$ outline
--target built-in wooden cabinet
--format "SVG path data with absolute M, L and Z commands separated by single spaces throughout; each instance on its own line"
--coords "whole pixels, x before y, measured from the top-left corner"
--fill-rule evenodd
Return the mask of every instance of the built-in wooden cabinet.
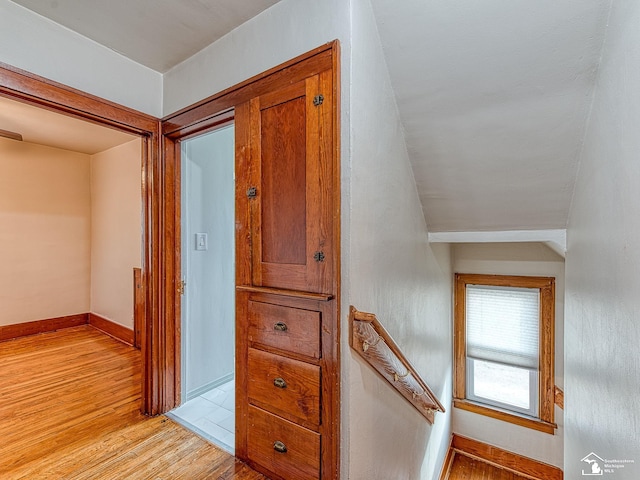
M 248 353 L 248 370 L 251 374 L 248 379 L 248 395 L 249 403 L 275 414 L 312 429 L 317 429 L 320 424 L 320 392 L 321 368 L 317 365 L 293 359 L 287 356 L 271 353 L 258 349 L 250 347 Z
M 180 141 L 231 122 L 235 124 L 236 303 L 236 456 L 274 480 L 338 479 L 339 463 L 339 245 L 338 78 L 339 48 L 336 40 L 173 114 L 162 122 L 164 182 L 158 182 L 174 200 L 164 205 L 165 228 L 172 233 L 162 246 L 169 257 L 160 276 L 175 294 L 166 298 L 167 320 L 156 330 L 162 350 L 157 366 L 165 385 L 160 401 L 165 410 L 179 404 L 180 380 L 180 330 L 175 323 L 180 316 L 180 259 L 176 245 L 180 245 L 179 171 Z
M 327 58 L 327 51 L 290 67 L 291 81 L 286 81 L 287 71 L 280 72 L 281 80 L 236 108 L 236 150 L 242 170 L 237 176 L 236 195 L 237 222 L 236 373 L 236 455 L 273 479 L 298 480 L 338 479 L 339 409 L 339 334 L 337 308 L 338 272 L 337 256 L 339 208 L 336 125 L 335 48 Z M 300 69 L 308 72 L 300 76 Z
M 248 458 L 253 465 L 257 465 L 277 474 L 279 478 L 290 479 L 320 479 L 321 465 L 321 435 L 256 407 L 249 406 L 248 419 L 249 426 L 247 443 L 248 453 Z
M 250 102 L 250 184 L 245 192 L 249 198 L 250 214 L 252 277 L 252 285 L 322 293 L 331 292 L 333 269 L 333 254 L 332 201 L 333 189 L 331 137 L 332 131 L 332 103 L 331 72 L 327 71 L 254 98 Z
M 329 295 L 308 295 L 291 292 L 270 293 L 265 289 L 244 287 L 237 290 L 238 313 L 248 320 L 239 353 L 238 370 L 246 373 L 237 389 L 239 408 L 236 419 L 243 419 L 238 425 L 239 437 L 236 443 L 237 454 L 272 478 L 295 479 L 314 479 L 335 478 L 334 449 L 337 444 L 336 414 L 338 379 L 335 368 L 337 349 L 334 336 L 337 328 L 335 312 L 335 299 Z

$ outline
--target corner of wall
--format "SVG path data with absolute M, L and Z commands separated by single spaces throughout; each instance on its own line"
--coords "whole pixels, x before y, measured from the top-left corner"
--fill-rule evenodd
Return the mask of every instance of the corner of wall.
M 369 0 L 354 0 L 352 4 L 349 102 L 350 168 L 343 181 L 349 183 L 349 236 L 342 241 L 349 254 L 343 265 L 348 286 L 343 285 L 344 305 L 352 304 L 360 310 L 374 312 L 448 410 L 445 414 L 437 413 L 434 425 L 424 422 L 414 409 L 377 377 L 375 373 L 345 346 L 342 369 L 347 371 L 349 405 L 344 408 L 343 422 L 348 431 L 349 468 L 346 477 L 355 478 L 434 479 L 438 477 L 448 448 L 451 434 L 451 305 L 452 301 L 451 254 L 449 246 L 431 247 L 428 242 L 426 224 L 408 155 L 398 111 L 378 33 L 376 20 Z M 342 331 L 348 331 L 348 325 L 344 322 Z
M 0 0 L 0 61 L 10 65 L 146 113 L 157 117 L 161 116 L 162 75 L 125 57 L 118 53 L 25 8 L 8 0 Z

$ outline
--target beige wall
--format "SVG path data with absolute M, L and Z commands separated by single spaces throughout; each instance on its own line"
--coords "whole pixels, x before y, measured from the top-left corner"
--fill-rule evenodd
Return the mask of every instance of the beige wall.
M 0 326 L 87 312 L 90 306 L 88 285 L 90 280 L 90 159 L 88 155 L 0 138 Z
M 60 149 L 0 138 L 0 275 L 0 325 L 9 325 L 87 312 L 91 311 L 130 328 L 133 324 L 132 267 L 141 267 L 141 143 L 138 139 L 92 156 Z
M 502 243 L 500 244 L 458 244 L 453 246 L 453 263 L 455 273 L 473 273 L 507 275 L 551 276 L 556 278 L 556 298 L 555 319 L 556 327 L 555 350 L 555 384 L 563 388 L 563 367 L 564 259 L 541 243 Z M 500 447 L 559 467 L 563 466 L 563 411 L 556 406 L 555 411 L 555 420 L 558 425 L 555 435 L 551 435 L 463 410 L 453 408 L 452 417 L 453 431 L 458 434 Z
M 133 305 L 132 268 L 141 266 L 142 234 L 141 205 L 141 139 L 137 139 L 97 154 L 91 157 L 91 294 L 91 311 L 99 315 L 129 328 L 133 328 Z

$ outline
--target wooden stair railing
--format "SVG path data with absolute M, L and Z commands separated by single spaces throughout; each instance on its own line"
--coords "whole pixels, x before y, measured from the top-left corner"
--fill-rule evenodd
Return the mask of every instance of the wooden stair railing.
M 412 366 L 393 339 L 380 323 L 374 314 L 358 311 L 355 307 L 350 306 L 349 322 L 350 326 L 350 346 L 373 367 L 376 372 L 394 388 L 425 417 L 430 424 L 434 423 L 435 412 L 445 412 L 444 408 L 435 395 Z

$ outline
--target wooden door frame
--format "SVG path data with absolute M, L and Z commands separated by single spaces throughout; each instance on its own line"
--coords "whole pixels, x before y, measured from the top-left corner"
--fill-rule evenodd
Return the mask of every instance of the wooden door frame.
M 142 155 L 143 253 L 142 272 L 145 289 L 145 320 L 141 339 L 142 363 L 142 393 L 141 412 L 152 415 L 166 411 L 171 405 L 166 386 L 165 336 L 164 319 L 168 312 L 164 311 L 160 299 L 165 298 L 165 286 L 163 282 L 166 258 L 164 254 L 167 239 L 172 240 L 166 229 L 162 210 L 165 187 L 163 182 L 165 171 L 160 152 L 160 120 L 154 117 L 11 66 L 0 62 L 0 95 L 11 99 L 139 136 L 143 143 Z
M 181 281 L 180 228 L 180 142 L 233 122 L 237 110 L 240 115 L 248 114 L 249 100 L 263 94 L 304 79 L 323 70 L 333 69 L 334 101 L 338 99 L 338 72 L 339 50 L 337 41 L 333 41 L 306 53 L 181 110 L 163 119 L 162 124 L 163 157 L 165 168 L 165 194 L 163 208 L 166 228 L 173 232 L 173 239 L 167 239 L 166 253 L 165 292 L 176 292 L 166 297 L 164 308 L 173 315 L 167 315 L 165 352 L 167 385 L 172 381 L 167 377 L 172 376 L 173 403 L 167 410 L 180 405 L 181 379 L 181 339 L 180 316 L 181 294 L 176 285 Z M 249 232 L 236 232 L 236 285 L 251 285 Z M 243 184 L 248 172 L 249 152 L 244 151 L 244 143 L 236 140 L 248 137 L 250 132 L 241 125 L 236 125 L 236 136 L 235 167 L 237 184 Z M 335 235 L 334 278 L 332 289 L 338 299 L 339 293 L 339 200 L 334 208 L 335 222 Z M 236 217 L 248 215 L 248 203 L 242 201 L 242 196 L 236 194 Z M 335 104 L 336 119 L 334 123 L 335 159 L 339 159 L 338 110 Z M 339 174 L 336 170 L 335 186 L 339 185 Z M 171 404 L 171 398 L 167 398 L 167 405 Z M 173 257 L 173 263 L 168 257 Z

